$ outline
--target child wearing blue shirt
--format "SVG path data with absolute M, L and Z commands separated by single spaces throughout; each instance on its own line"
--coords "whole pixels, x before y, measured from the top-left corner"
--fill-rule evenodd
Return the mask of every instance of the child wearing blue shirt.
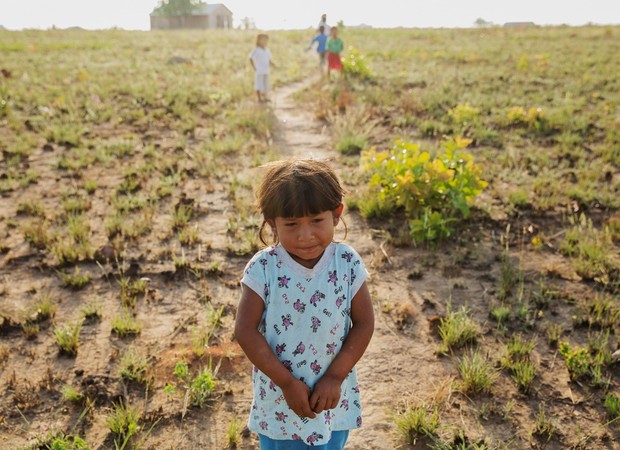
M 307 48 L 308 51 L 312 47 L 314 43 L 317 43 L 317 47 L 316 50 L 319 57 L 319 66 L 322 74 L 323 73 L 326 62 L 327 43 L 328 37 L 325 33 L 324 26 L 320 26 L 317 33 L 313 38 Z

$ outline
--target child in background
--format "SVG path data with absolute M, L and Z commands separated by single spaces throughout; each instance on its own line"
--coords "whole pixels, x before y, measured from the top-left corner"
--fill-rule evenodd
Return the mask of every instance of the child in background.
M 319 67 L 322 76 L 326 60 L 326 52 L 327 36 L 324 31 L 324 26 L 320 26 L 316 34 L 311 41 L 306 50 L 308 50 L 312 47 L 315 42 L 317 43 L 317 48 L 316 50 L 319 57 Z
M 259 34 L 257 37 L 256 47 L 250 52 L 249 56 L 250 62 L 255 72 L 255 88 L 258 101 L 263 102 L 269 101 L 268 97 L 269 89 L 269 78 L 270 66 L 275 66 L 271 59 L 271 54 L 267 47 L 268 41 L 268 35 L 264 34 Z
M 327 57 L 328 67 L 327 74 L 329 79 L 331 70 L 343 71 L 343 68 L 341 58 L 341 54 L 343 50 L 344 46 L 343 41 L 338 36 L 338 30 L 336 26 L 330 28 L 330 37 L 327 43 Z
M 342 218 L 344 191 L 336 175 L 326 163 L 313 160 L 279 161 L 271 164 L 256 194 L 264 220 L 258 235 L 266 245 L 263 234 L 266 224 L 272 231 L 275 243 L 255 254 L 246 267 L 241 281 L 242 292 L 236 318 L 235 335 L 241 347 L 254 366 L 253 376 L 254 394 L 248 427 L 259 434 L 260 450 L 281 449 L 293 450 L 312 447 L 334 450 L 343 449 L 350 430 L 362 426 L 360 393 L 354 366 L 363 354 L 373 334 L 374 318 L 370 295 L 365 281 L 368 275 L 360 256 L 348 245 L 333 241 L 335 228 Z

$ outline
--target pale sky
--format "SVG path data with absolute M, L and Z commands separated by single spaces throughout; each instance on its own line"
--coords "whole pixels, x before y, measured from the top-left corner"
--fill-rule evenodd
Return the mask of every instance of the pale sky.
M 582 25 L 587 23 L 608 24 L 620 24 L 620 0 L 384 0 L 378 1 L 300 0 L 225 0 L 223 2 L 233 13 L 235 27 L 243 17 L 252 18 L 259 29 L 301 29 L 316 26 L 322 13 L 327 13 L 329 25 L 342 19 L 345 25 L 367 24 L 377 27 L 470 27 L 478 17 L 497 24 L 513 21 L 531 21 L 541 25 Z M 0 0 L 0 25 L 8 29 L 41 28 L 78 26 L 88 29 L 99 29 L 115 27 L 134 30 L 147 30 L 149 26 L 149 15 L 159 0 Z

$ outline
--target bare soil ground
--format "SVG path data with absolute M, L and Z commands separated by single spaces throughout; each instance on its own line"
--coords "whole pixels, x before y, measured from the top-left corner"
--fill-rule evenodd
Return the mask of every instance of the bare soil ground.
M 128 249 L 123 271 L 149 280 L 148 290 L 136 313 L 143 330 L 138 337 L 121 339 L 109 333 L 118 302 L 114 274 L 121 270 L 115 264 L 89 264 L 86 268 L 95 278 L 86 289 L 74 292 L 66 289 L 40 256 L 16 233 L 0 263 L 2 275 L 2 313 L 0 354 L 0 448 L 24 448 L 54 429 L 80 433 L 94 449 L 114 448 L 113 437 L 104 421 L 110 405 L 121 400 L 141 407 L 143 430 L 152 429 L 141 444 L 144 449 L 226 449 L 226 429 L 233 416 L 245 421 L 249 411 L 251 391 L 250 366 L 232 336 L 239 277 L 248 258 L 229 255 L 226 232 L 227 211 L 226 186 L 213 185 L 206 189 L 198 179 L 186 185 L 185 196 L 194 200 L 203 213 L 196 223 L 211 245 L 202 251 L 201 260 L 220 264 L 201 278 L 178 272 L 154 250 L 143 254 Z M 470 398 L 453 389 L 458 376 L 454 355 L 438 356 L 437 320 L 445 313 L 449 303 L 454 310 L 466 306 L 482 328 L 484 347 L 490 358 L 496 358 L 502 342 L 488 318 L 489 306 L 498 285 L 503 247 L 499 240 L 506 223 L 476 216 L 459 234 L 459 239 L 435 249 L 388 246 L 380 225 L 368 223 L 355 213 L 347 212 L 348 241 L 362 255 L 371 273 L 369 284 L 375 305 L 376 331 L 368 350 L 358 365 L 364 410 L 364 427 L 351 433 L 348 449 L 408 448 L 397 436 L 392 416 L 407 403 L 435 402 L 442 405 L 442 435 L 465 434 L 458 442 L 485 443 L 489 448 L 620 449 L 617 432 L 605 427 L 601 407 L 603 393 L 593 393 L 570 382 L 564 361 L 545 339 L 543 323 L 551 320 L 569 331 L 577 295 L 593 295 L 593 290 L 581 281 L 568 264 L 551 252 L 536 252 L 520 244 L 540 219 L 519 216 L 512 225 L 515 237 L 510 255 L 521 260 L 529 289 L 534 289 L 538 273 L 554 274 L 555 288 L 561 295 L 550 307 L 533 318 L 529 328 L 520 323 L 507 324 L 510 332 L 527 331 L 540 336 L 533 354 L 541 370 L 530 395 L 520 394 L 507 373 L 502 373 L 492 393 Z M 272 143 L 283 158 L 328 158 L 340 172 L 352 170 L 331 147 L 329 131 L 311 112 L 294 102 L 292 95 L 311 81 L 286 86 L 274 93 L 270 106 L 279 124 Z M 84 324 L 77 358 L 59 357 L 49 321 L 32 340 L 25 339 L 17 319 L 39 293 L 50 291 L 61 302 L 54 320 L 60 323 L 76 319 L 87 301 L 95 299 L 103 305 L 102 320 Z M 174 383 L 173 366 L 183 358 L 193 367 L 221 363 L 215 396 L 202 408 L 185 408 L 181 393 L 169 397 L 163 390 L 166 383 Z M 142 385 L 120 381 L 117 373 L 119 356 L 132 343 L 151 355 L 153 384 L 147 389 Z M 224 306 L 222 323 L 201 359 L 191 353 L 192 330 L 208 320 L 207 301 L 217 308 Z M 542 403 L 557 426 L 553 438 L 547 443 L 532 435 L 535 419 Z M 82 389 L 95 402 L 93 408 L 62 402 L 60 387 L 67 382 Z M 29 163 L 40 172 L 49 171 L 50 154 L 42 151 Z M 17 199 L 11 196 L 0 199 L 0 215 L 13 217 Z M 245 432 L 240 448 L 257 449 L 257 439 Z M 35 187 L 42 192 L 59 187 L 53 182 Z M 573 340 L 584 342 L 587 330 L 574 333 Z M 617 371 L 612 382 L 620 381 Z

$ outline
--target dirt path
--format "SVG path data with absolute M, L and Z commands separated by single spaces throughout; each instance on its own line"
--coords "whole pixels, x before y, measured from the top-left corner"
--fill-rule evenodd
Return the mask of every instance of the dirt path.
M 296 83 L 287 85 L 274 91 L 272 97 L 272 104 L 273 112 L 278 122 L 274 139 L 274 145 L 280 149 L 283 157 L 298 158 L 335 159 L 337 155 L 330 146 L 331 143 L 329 133 L 325 125 L 320 123 L 315 117 L 311 110 L 304 109 L 293 99 L 293 95 L 297 92 L 316 82 L 318 78 L 308 78 Z
M 362 428 L 351 433 L 347 447 L 353 449 L 383 449 L 396 447 L 392 415 L 399 400 L 425 385 L 423 391 L 428 391 L 427 384 L 439 383 L 443 378 L 441 373 L 433 374 L 433 380 L 419 370 L 429 366 L 430 361 L 436 359 L 429 344 L 426 321 L 415 313 L 425 301 L 408 287 L 406 267 L 399 267 L 398 259 L 390 258 L 391 265 L 386 262 L 384 252 L 379 248 L 380 242 L 373 238 L 367 225 L 358 215 L 344 212 L 348 228 L 347 241 L 361 254 L 371 274 L 369 285 L 375 304 L 376 325 L 373 339 L 364 357 L 357 366 L 361 385 L 364 410 L 364 424 Z M 293 97 L 294 93 L 314 83 L 316 79 L 309 79 L 286 86 L 274 92 L 272 99 L 273 112 L 278 121 L 274 141 L 275 146 L 279 148 L 283 157 L 298 158 L 314 158 L 330 160 L 339 172 L 350 169 L 339 164 L 339 156 L 332 147 L 328 129 L 315 118 L 312 112 L 296 103 Z M 407 322 L 407 333 L 396 332 L 390 316 L 381 312 L 381 303 L 386 301 L 402 314 Z M 381 273 L 390 271 L 390 276 L 386 277 Z

